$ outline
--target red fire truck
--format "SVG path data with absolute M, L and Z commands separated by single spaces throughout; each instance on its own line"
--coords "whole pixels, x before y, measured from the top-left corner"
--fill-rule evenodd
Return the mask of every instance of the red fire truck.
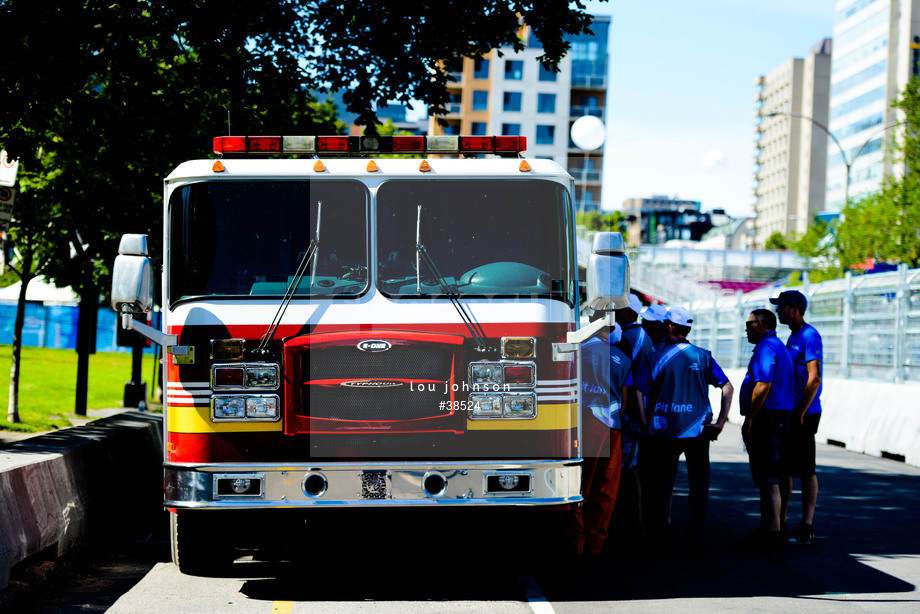
M 215 159 L 184 162 L 165 179 L 162 272 L 162 332 L 134 321 L 130 314 L 148 311 L 153 303 L 153 263 L 145 235 L 125 235 L 114 267 L 112 303 L 123 323 L 165 347 L 165 505 L 170 512 L 173 559 L 183 571 L 195 571 L 232 557 L 234 531 L 221 524 L 233 509 L 270 517 L 281 509 L 413 506 L 553 506 L 580 502 L 578 343 L 605 322 L 579 330 L 579 288 L 571 177 L 553 161 L 523 158 L 523 137 L 216 137 Z M 588 267 L 588 299 L 596 309 L 625 305 L 629 267 L 620 235 L 606 232 L 598 236 Z

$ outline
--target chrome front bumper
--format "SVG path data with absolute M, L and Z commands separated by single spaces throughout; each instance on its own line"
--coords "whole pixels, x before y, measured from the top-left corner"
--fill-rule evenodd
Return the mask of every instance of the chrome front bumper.
M 331 463 L 318 465 L 296 464 L 226 464 L 192 465 L 166 464 L 165 469 L 165 506 L 172 508 L 229 508 L 242 509 L 319 507 L 485 505 L 547 506 L 580 502 L 581 458 L 565 461 L 390 463 Z M 236 493 L 233 487 L 249 484 L 244 493 Z

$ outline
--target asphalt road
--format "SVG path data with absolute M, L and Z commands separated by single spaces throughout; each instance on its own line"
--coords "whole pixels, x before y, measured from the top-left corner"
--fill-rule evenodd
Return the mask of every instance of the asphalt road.
M 818 545 L 791 547 L 784 554 L 752 554 L 737 549 L 737 541 L 758 522 L 758 496 L 751 482 L 738 427 L 729 425 L 712 450 L 712 489 L 704 553 L 683 552 L 679 538 L 687 521 L 685 473 L 680 473 L 674 505 L 675 544 L 662 550 L 626 546 L 626 536 L 616 534 L 612 550 L 593 561 L 574 563 L 541 552 L 539 536 L 525 536 L 510 515 L 475 525 L 455 517 L 431 524 L 361 522 L 358 526 L 335 527 L 298 545 L 285 561 L 237 560 L 230 577 L 208 578 L 182 575 L 169 561 L 164 532 L 155 530 L 151 539 L 99 557 L 78 580 L 60 589 L 37 610 L 46 613 L 107 611 L 112 613 L 289 612 L 526 612 L 701 612 L 920 612 L 920 529 L 920 469 L 827 446 L 818 446 L 820 493 L 816 525 Z M 798 521 L 796 504 L 790 514 L 790 525 Z

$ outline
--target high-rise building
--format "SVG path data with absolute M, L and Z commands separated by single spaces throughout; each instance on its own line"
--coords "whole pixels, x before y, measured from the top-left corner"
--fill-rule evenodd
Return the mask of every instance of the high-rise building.
M 834 58 L 832 64 L 829 130 L 837 137 L 846 156 L 836 147 L 829 147 L 828 154 L 826 209 L 834 214 L 846 205 L 847 193 L 851 202 L 860 196 L 878 189 L 884 176 L 899 172 L 886 153 L 894 133 L 891 129 L 899 120 L 897 112 L 890 107 L 912 76 L 917 75 L 920 58 L 920 0 L 838 0 L 835 5 L 833 34 L 834 40 Z
M 754 187 L 755 201 L 754 242 L 757 247 L 763 248 L 769 236 L 776 232 L 784 235 L 804 233 L 816 214 L 825 208 L 828 112 L 831 60 L 831 40 L 825 39 L 814 47 L 807 57 L 789 59 L 768 74 L 757 78 L 755 102 L 755 178 Z
M 585 114 L 605 119 L 610 16 L 595 16 L 591 27 L 592 33 L 570 37 L 571 50 L 560 63 L 558 73 L 547 70 L 536 60 L 543 52 L 539 42 L 526 26 L 521 29 L 526 49 L 518 53 L 508 48 L 492 50 L 481 58 L 464 60 L 462 68 L 448 88 L 452 100 L 448 107 L 448 115 L 430 121 L 429 134 L 468 135 L 519 135 L 527 137 L 527 156 L 553 159 L 575 177 L 577 210 L 594 211 L 600 209 L 603 149 L 585 153 L 572 143 L 569 135 L 571 124 Z

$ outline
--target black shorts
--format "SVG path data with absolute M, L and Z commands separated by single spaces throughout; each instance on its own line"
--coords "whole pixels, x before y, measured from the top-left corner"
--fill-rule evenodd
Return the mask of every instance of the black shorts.
M 811 414 L 805 414 L 803 424 L 794 419 L 791 427 L 789 453 L 789 474 L 795 477 L 805 477 L 816 474 L 816 454 L 815 437 L 821 416 L 820 412 Z
M 767 485 L 778 484 L 781 476 L 788 475 L 790 433 L 794 412 L 770 409 L 761 409 L 753 420 L 751 427 L 751 441 L 747 442 L 751 470 L 754 484 L 759 487 Z

